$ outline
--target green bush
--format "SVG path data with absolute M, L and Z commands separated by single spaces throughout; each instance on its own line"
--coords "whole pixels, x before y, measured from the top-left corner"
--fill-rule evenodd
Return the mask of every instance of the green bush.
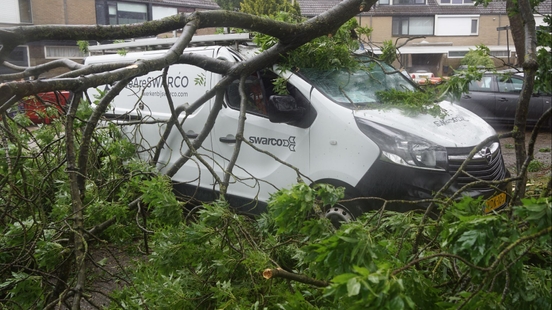
M 482 214 L 483 202 L 467 198 L 444 209 L 441 218 L 429 220 L 420 232 L 422 214 L 388 212 L 367 214 L 358 220 L 335 229 L 327 219 L 314 216 L 322 205 L 334 203 L 343 194 L 328 185 L 312 188 L 301 183 L 273 195 L 268 212 L 255 219 L 232 213 L 225 201 L 203 206 L 195 223 L 168 225 L 154 234 L 152 241 L 153 252 L 147 262 L 142 262 L 133 270 L 132 285 L 114 293 L 112 308 L 140 309 L 145 302 L 152 308 L 261 309 L 432 309 L 449 308 L 486 309 L 505 308 L 544 309 L 552 306 L 550 299 L 551 272 L 548 267 L 552 259 L 547 253 L 551 251 L 552 209 L 549 199 L 528 200 L 512 209 L 513 216 L 505 212 L 488 215 Z M 303 278 L 297 281 L 277 277 L 266 280 L 260 276 L 265 268 L 284 271 Z M 416 241 L 420 250 L 414 252 Z
M 541 162 L 535 159 L 529 163 L 527 170 L 529 172 L 537 172 L 541 170 L 544 166 L 545 165 Z

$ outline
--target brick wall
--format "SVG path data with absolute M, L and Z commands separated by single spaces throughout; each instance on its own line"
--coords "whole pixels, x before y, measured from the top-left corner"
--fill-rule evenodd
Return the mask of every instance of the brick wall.
M 33 24 L 37 25 L 46 24 L 96 24 L 95 7 L 95 0 L 50 0 L 46 1 L 42 0 L 32 0 Z
M 491 45 L 506 45 L 506 31 L 499 32 L 495 29 L 500 26 L 504 26 L 510 24 L 506 15 L 481 15 L 479 21 L 479 34 L 468 36 L 428 36 L 423 39 L 418 39 L 410 41 L 410 43 L 418 43 L 424 40 L 430 43 L 445 42 L 452 42 L 454 46 L 476 45 L 480 44 Z M 386 40 L 392 40 L 394 43 L 397 38 L 392 36 L 392 17 L 375 17 L 363 16 L 361 19 L 361 26 L 370 26 L 374 29 L 371 38 L 374 43 L 379 44 Z M 511 33 L 509 35 L 511 40 Z

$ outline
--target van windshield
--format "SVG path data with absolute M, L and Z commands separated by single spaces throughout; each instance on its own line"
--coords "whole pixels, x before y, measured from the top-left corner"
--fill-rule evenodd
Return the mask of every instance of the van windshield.
M 395 69 L 387 65 L 373 61 L 362 62 L 360 69 L 352 71 L 344 69 L 342 70 L 324 70 L 312 68 L 304 68 L 300 69 L 299 73 L 326 96 L 336 103 L 347 105 L 364 105 L 378 103 L 376 92 L 392 89 L 407 91 L 411 91 L 415 90 L 415 86 L 410 82 L 406 76 Z

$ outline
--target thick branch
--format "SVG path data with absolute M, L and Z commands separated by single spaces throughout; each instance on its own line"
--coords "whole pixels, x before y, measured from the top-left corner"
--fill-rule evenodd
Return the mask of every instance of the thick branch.
M 282 278 L 299 282 L 320 287 L 326 287 L 330 284 L 328 282 L 310 278 L 310 277 L 303 275 L 295 274 L 284 270 L 280 268 L 275 269 L 265 269 L 263 272 L 263 277 L 266 279 L 278 278 Z

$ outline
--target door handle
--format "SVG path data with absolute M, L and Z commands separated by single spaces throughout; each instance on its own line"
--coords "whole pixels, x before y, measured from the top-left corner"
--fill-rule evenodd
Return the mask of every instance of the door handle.
M 507 102 L 508 100 L 509 99 L 503 97 L 497 100 L 500 102 Z
M 225 137 L 220 137 L 219 140 L 220 142 L 227 143 L 236 143 L 236 139 L 234 135 L 230 135 L 230 134 Z
M 467 95 L 465 95 L 464 94 L 463 99 L 471 99 L 471 96 Z

